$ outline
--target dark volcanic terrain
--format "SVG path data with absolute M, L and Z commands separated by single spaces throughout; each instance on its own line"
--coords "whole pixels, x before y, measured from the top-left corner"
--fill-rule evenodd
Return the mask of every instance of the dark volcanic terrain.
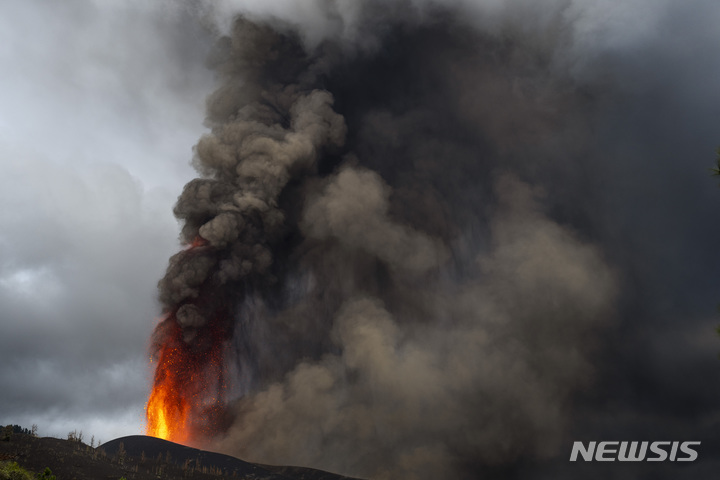
M 204 451 L 152 437 L 142 436 L 129 436 L 116 439 L 95 448 L 76 440 L 66 440 L 48 437 L 40 438 L 24 434 L 15 434 L 7 441 L 0 441 L 0 461 L 14 461 L 29 471 L 41 472 L 48 466 L 59 480 L 96 480 L 100 479 L 117 480 L 124 477 L 128 480 L 147 480 L 189 478 L 204 480 L 231 478 L 261 480 L 355 480 L 347 477 L 305 467 L 273 466 L 254 464 L 226 455 Z

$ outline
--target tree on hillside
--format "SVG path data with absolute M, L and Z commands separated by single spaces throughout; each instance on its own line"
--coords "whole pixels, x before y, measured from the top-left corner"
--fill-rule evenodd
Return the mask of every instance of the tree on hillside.
M 120 442 L 118 446 L 117 453 L 118 462 L 122 465 L 123 465 L 126 458 L 127 453 L 124 447 L 124 443 Z
M 31 435 L 32 431 L 19 425 L 12 425 L 13 431 L 13 433 L 18 434 L 22 434 Z
M 35 475 L 21 467 L 15 462 L 0 462 L 0 480 L 35 480 Z
M 46 467 L 43 473 L 38 475 L 38 480 L 56 480 L 56 476 L 52 474 L 50 467 Z

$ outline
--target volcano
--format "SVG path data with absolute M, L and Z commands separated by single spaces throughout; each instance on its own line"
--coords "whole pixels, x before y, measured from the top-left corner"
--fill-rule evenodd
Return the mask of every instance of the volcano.
M 315 45 L 297 28 L 278 21 L 236 16 L 227 34 L 217 38 L 207 62 L 216 74 L 218 87 L 207 99 L 206 133 L 197 143 L 192 161 L 199 175 L 184 186 L 174 208 L 184 248 L 172 257 L 158 288 L 163 317 L 153 333 L 151 355 L 155 372 L 147 413 L 149 435 L 262 463 L 303 465 L 368 478 L 478 478 L 480 466 L 509 465 L 521 459 L 541 458 L 560 453 L 573 397 L 592 379 L 595 340 L 613 316 L 618 292 L 616 272 L 593 235 L 584 232 L 589 212 L 564 207 L 567 190 L 553 187 L 569 166 L 592 161 L 590 118 L 595 102 L 556 61 L 568 33 L 560 15 L 538 31 L 504 26 L 503 35 L 467 24 L 457 10 L 440 8 L 430 16 L 411 10 L 386 11 L 380 2 L 358 2 L 357 28 L 369 36 L 358 43 L 330 33 Z

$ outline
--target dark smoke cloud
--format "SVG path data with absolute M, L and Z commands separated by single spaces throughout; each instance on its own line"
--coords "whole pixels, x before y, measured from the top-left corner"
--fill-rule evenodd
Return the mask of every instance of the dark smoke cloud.
M 492 220 L 493 248 L 476 259 L 483 280 L 472 278 L 463 283 L 420 280 L 417 269 L 389 275 L 387 290 L 369 296 L 363 282 L 334 293 L 342 307 L 326 316 L 332 341 L 342 353 L 326 355 L 321 361 L 300 361 L 284 380 L 238 402 L 238 420 L 221 444 L 222 449 L 270 462 L 307 463 L 374 478 L 446 478 L 462 471 L 458 464 L 467 459 L 492 464 L 514 460 L 519 454 L 551 454 L 564 423 L 567 395 L 591 373 L 585 350 L 593 345 L 589 335 L 605 320 L 614 295 L 614 278 L 597 250 L 583 243 L 539 212 L 527 186 L 510 177 L 501 179 L 500 194 L 508 204 Z M 363 273 L 352 265 L 334 263 L 323 274 L 336 283 Z M 342 262 L 358 248 L 350 232 L 348 244 L 339 239 L 345 252 L 334 252 Z M 404 302 L 411 306 L 398 305 L 395 315 L 389 305 Z M 324 315 L 320 307 L 314 315 Z
M 603 250 L 558 210 L 564 192 L 554 193 L 552 178 L 572 165 L 588 155 L 589 123 L 596 100 L 559 69 L 567 38 L 559 14 L 537 30 L 521 31 L 511 22 L 496 32 L 484 32 L 446 8 L 408 14 L 402 1 L 389 10 L 369 1 L 356 11 L 355 29 L 370 32 L 365 42 L 329 35 L 312 45 L 285 22 L 236 19 L 229 36 L 221 38 L 209 60 L 218 73 L 219 87 L 208 99 L 208 122 L 213 132 L 197 143 L 195 165 L 204 177 L 187 184 L 174 212 L 184 222 L 183 241 L 207 243 L 174 255 L 160 286 L 160 298 L 185 330 L 185 341 L 201 347 L 210 331 L 203 328 L 219 302 L 233 304 L 238 400 L 231 410 L 232 424 L 213 447 L 253 461 L 309 465 L 370 478 L 474 478 L 479 465 L 499 466 L 525 458 L 544 458 L 558 453 L 569 419 L 568 410 L 574 392 L 590 385 L 596 333 L 611 322 L 619 281 Z
M 272 74 L 289 78 L 298 67 L 288 64 L 296 61 L 293 56 L 303 53 L 291 44 L 286 49 L 268 28 L 240 20 L 235 26 L 235 35 L 219 44 L 214 59 L 223 85 L 209 100 L 209 122 L 213 127 L 213 134 L 202 138 L 197 146 L 194 163 L 206 178 L 194 180 L 186 186 L 175 208 L 175 215 L 184 221 L 182 239 L 189 244 L 199 237 L 208 246 L 183 251 L 171 258 L 167 274 L 159 283 L 161 301 L 168 310 L 177 311 L 177 321 L 186 329 L 203 328 L 210 313 L 202 310 L 218 308 L 211 304 L 200 306 L 189 302 L 210 294 L 200 290 L 211 288 L 222 291 L 211 295 L 226 296 L 240 295 L 238 283 L 246 281 L 263 286 L 273 283 L 273 251 L 286 235 L 285 214 L 280 205 L 280 197 L 288 183 L 314 169 L 317 156 L 327 147 L 340 147 L 344 141 L 345 127 L 343 119 L 332 110 L 333 96 L 326 91 L 305 89 L 280 83 Z M 253 88 L 251 81 L 267 89 Z
M 276 286 L 253 290 L 240 305 L 236 330 L 238 393 L 233 424 L 214 448 L 259 461 L 304 464 L 372 478 L 549 478 L 676 477 L 673 467 L 569 465 L 566 458 L 572 439 L 698 438 L 711 443 L 718 390 L 710 387 L 714 355 L 707 304 L 712 302 L 708 281 L 715 261 L 700 253 L 689 263 L 685 254 L 702 238 L 717 238 L 717 230 L 690 213 L 709 189 L 708 180 L 689 173 L 676 156 L 712 152 L 713 130 L 707 126 L 718 99 L 706 85 L 696 64 L 682 57 L 677 38 L 659 32 L 684 30 L 710 11 L 704 4 L 690 15 L 670 9 L 652 12 L 636 2 L 625 9 L 581 3 L 414 2 L 317 2 L 303 10 L 257 7 L 248 16 L 270 29 L 257 46 L 258 55 L 287 55 L 284 70 L 238 72 L 219 88 L 230 111 L 240 108 L 249 92 L 287 87 L 331 92 L 348 128 L 343 150 L 318 157 L 316 170 L 300 175 L 279 198 L 288 237 L 275 251 Z M 703 460 L 691 468 L 696 478 L 711 478 L 714 465 L 707 449 Z M 707 28 L 686 43 L 698 47 Z

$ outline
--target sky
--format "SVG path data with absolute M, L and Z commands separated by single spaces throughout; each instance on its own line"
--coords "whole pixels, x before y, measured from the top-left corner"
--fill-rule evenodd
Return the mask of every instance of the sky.
M 2 254 L 1 265 L 2 351 L 6 353 L 0 375 L 9 387 L 2 396 L 2 423 L 37 424 L 40 434 L 62 436 L 76 429 L 105 440 L 142 431 L 144 401 L 149 387 L 148 338 L 157 316 L 156 286 L 170 254 L 178 248 L 178 226 L 171 209 L 183 184 L 194 175 L 189 163 L 193 146 L 203 129 L 204 97 L 212 87 L 212 76 L 204 66 L 203 29 L 166 9 L 142 7 L 142 3 L 70 2 L 7 2 L 2 6 L 2 76 L 0 144 L 2 163 Z
M 330 37 L 373 51 L 379 41 L 362 29 L 361 10 L 351 2 L 339 2 L 329 21 L 323 2 L 246 2 L 225 0 L 208 9 L 203 3 L 87 1 L 54 2 L 9 0 L 0 7 L 0 212 L 0 379 L 4 386 L 0 400 L 0 424 L 38 425 L 40 435 L 64 436 L 73 429 L 103 440 L 142 432 L 151 372 L 148 362 L 149 337 L 160 310 L 156 286 L 178 244 L 180 228 L 171 211 L 184 184 L 197 175 L 190 164 L 193 147 L 204 132 L 205 100 L 217 84 L 205 61 L 216 33 L 228 31 L 233 13 L 244 11 L 259 19 L 273 14 L 297 25 L 308 49 Z M 550 13 L 561 11 L 573 39 L 558 58 L 559 69 L 597 98 L 591 118 L 592 158 L 578 166 L 564 164 L 537 173 L 538 183 L 551 187 L 552 213 L 600 248 L 618 279 L 612 314 L 598 334 L 592 382 L 578 391 L 569 434 L 581 439 L 715 439 L 720 420 L 720 341 L 713 328 L 720 323 L 720 258 L 716 254 L 720 230 L 715 218 L 720 200 L 719 182 L 708 174 L 720 139 L 720 60 L 717 56 L 719 6 L 713 1 L 550 1 L 546 10 L 527 2 L 452 0 L 443 3 L 465 14 L 472 27 L 493 33 L 510 18 L 514 29 L 531 32 L 552 21 Z M 567 465 L 548 464 L 535 478 L 556 478 Z M 422 11 L 431 0 L 418 0 L 413 4 Z M 514 473 L 520 479 L 528 473 L 520 465 Z

